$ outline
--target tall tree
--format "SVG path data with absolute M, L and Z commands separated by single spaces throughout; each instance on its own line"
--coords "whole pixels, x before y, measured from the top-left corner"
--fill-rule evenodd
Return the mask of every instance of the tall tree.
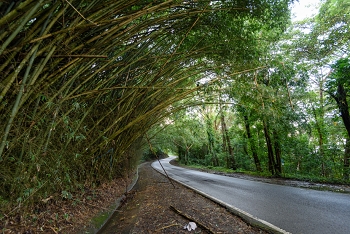
M 255 166 L 257 171 L 261 172 L 262 170 L 260 160 L 258 156 L 257 146 L 256 145 L 255 140 L 253 137 L 251 129 L 251 123 L 250 114 L 248 110 L 243 106 L 239 105 L 237 108 L 239 113 L 240 113 L 243 115 L 244 125 L 246 133 L 247 138 L 248 140 Z
M 329 94 L 336 102 L 347 133 L 346 138 L 344 158 L 344 173 L 343 171 L 344 179 L 348 180 L 350 171 L 349 172 L 350 152 L 350 117 L 348 101 L 348 95 L 350 88 L 350 62 L 348 58 L 344 58 L 346 59 L 341 59 L 336 62 L 332 67 L 333 70 L 329 78 L 330 78 L 327 84 L 328 87 L 327 91 Z
M 228 156 L 226 158 L 226 166 L 227 168 L 231 168 L 234 170 L 238 169 L 237 168 L 235 157 L 228 130 L 225 118 L 225 115 L 223 111 L 223 109 L 221 106 L 220 111 L 220 118 L 222 134 L 223 141 L 223 145 L 227 147 L 226 148 L 225 150 L 228 152 Z

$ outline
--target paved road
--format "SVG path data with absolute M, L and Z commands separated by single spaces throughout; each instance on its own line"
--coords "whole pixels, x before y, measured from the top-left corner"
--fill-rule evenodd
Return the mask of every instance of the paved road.
M 169 176 L 216 198 L 251 214 L 276 226 L 294 234 L 350 234 L 350 195 L 338 193 L 321 191 L 271 184 L 253 181 L 212 174 L 196 171 L 174 166 L 168 163 L 175 157 L 170 157 L 161 161 Z M 158 170 L 162 170 L 158 162 L 155 162 L 151 165 Z

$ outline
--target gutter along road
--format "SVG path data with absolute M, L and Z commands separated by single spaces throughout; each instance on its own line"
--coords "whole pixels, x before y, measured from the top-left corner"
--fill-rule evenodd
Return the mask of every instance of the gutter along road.
M 350 233 L 350 194 L 346 194 L 293 187 L 247 180 L 207 173 L 174 166 L 168 163 L 176 157 L 169 157 L 160 161 L 170 177 L 187 185 L 248 213 L 262 220 L 264 220 L 288 232 L 297 234 L 301 233 L 306 234 L 319 234 L 326 233 L 337 234 Z M 159 171 L 164 173 L 158 161 L 152 163 L 152 167 Z

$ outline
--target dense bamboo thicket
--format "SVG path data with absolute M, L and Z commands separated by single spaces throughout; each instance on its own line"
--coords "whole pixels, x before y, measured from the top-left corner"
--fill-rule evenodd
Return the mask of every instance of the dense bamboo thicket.
M 0 202 L 2 206 L 30 203 L 48 197 L 53 192 L 72 191 L 87 183 L 92 184 L 121 175 L 137 162 L 136 148 L 140 148 L 145 132 L 161 119 L 180 108 L 174 104 L 197 89 L 195 82 L 211 69 L 222 64 L 207 60 L 220 56 L 239 56 L 239 39 L 236 45 L 230 44 L 233 54 L 217 42 L 208 44 L 208 36 L 212 31 L 214 39 L 219 37 L 220 28 L 225 26 L 216 21 L 219 16 L 224 23 L 226 18 L 236 19 L 237 27 L 241 29 L 244 17 L 259 17 L 267 6 L 273 9 L 273 4 L 263 1 L 228 1 L 223 3 L 210 1 L 142 0 L 16 0 L 0 2 L 0 117 Z

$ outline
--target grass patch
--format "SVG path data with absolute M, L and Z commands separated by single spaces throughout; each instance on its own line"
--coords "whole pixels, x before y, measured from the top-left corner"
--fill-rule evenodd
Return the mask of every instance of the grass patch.
M 295 174 L 284 174 L 284 176 L 283 177 L 287 179 L 293 179 L 302 181 L 306 181 L 310 182 L 319 183 L 338 184 L 349 184 L 349 181 L 344 180 L 340 178 L 321 177 L 313 175 Z

